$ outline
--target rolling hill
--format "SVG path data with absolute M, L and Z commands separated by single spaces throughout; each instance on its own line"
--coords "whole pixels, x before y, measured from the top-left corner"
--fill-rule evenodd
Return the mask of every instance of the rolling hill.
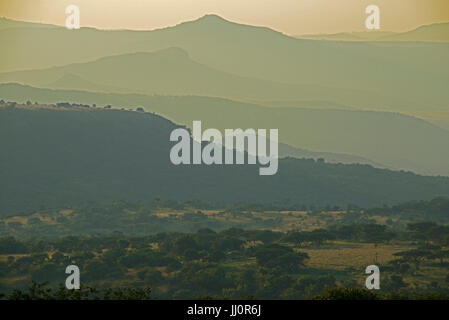
M 87 104 L 108 105 L 119 108 L 142 107 L 148 111 L 155 112 L 179 124 L 191 126 L 193 120 L 203 120 L 203 126 L 221 129 L 232 128 L 279 128 L 279 141 L 293 147 L 318 152 L 345 154 L 362 157 L 375 163 L 379 163 L 386 167 L 408 170 L 423 174 L 442 175 L 449 175 L 449 131 L 442 129 L 422 120 L 397 113 L 331 109 L 267 107 L 220 98 L 189 96 L 151 96 L 139 94 L 116 94 L 75 91 L 42 89 L 14 84 L 2 84 L 0 88 L 0 99 L 24 102 L 28 100 L 44 103 L 53 103 L 65 101 Z
M 416 41 L 431 42 L 449 42 L 449 23 L 435 23 L 437 24 L 424 25 L 406 32 L 392 32 L 380 31 L 360 32 L 328 34 L 313 34 L 296 36 L 297 38 L 304 39 L 327 40 L 340 41 L 408 41 L 412 42 Z
M 0 144 L 2 148 L 0 155 L 0 212 L 3 217 L 15 212 L 35 210 L 39 208 L 116 200 L 143 201 L 159 198 L 163 199 L 216 201 L 226 203 L 263 201 L 270 202 L 317 204 L 331 204 L 345 205 L 349 203 L 367 206 L 395 203 L 415 199 L 429 199 L 436 196 L 449 194 L 449 178 L 419 176 L 409 172 L 398 172 L 376 168 L 366 165 L 329 164 L 312 160 L 301 160 L 289 158 L 280 160 L 278 174 L 271 176 L 258 176 L 258 165 L 214 166 L 173 166 L 169 160 L 169 151 L 172 144 L 169 140 L 170 132 L 178 126 L 157 115 L 139 112 L 72 107 L 66 108 L 41 105 L 26 105 L 4 106 L 0 107 Z
M 339 108 L 351 108 L 344 104 L 355 104 L 360 107 L 368 107 L 375 103 L 381 103 L 385 97 L 375 92 L 328 87 L 320 85 L 294 84 L 283 83 L 240 76 L 220 71 L 193 61 L 185 50 L 173 47 L 153 52 L 132 53 L 101 58 L 90 62 L 71 64 L 66 66 L 6 73 L 0 74 L 0 82 L 6 83 L 13 82 L 54 89 L 71 89 L 104 92 L 136 93 L 174 95 L 202 95 L 237 99 L 252 102 L 257 102 L 274 107 L 281 106 L 298 107 L 302 106 L 324 108 L 331 106 Z
M 78 89 L 91 91 L 181 95 L 200 95 L 235 98 L 248 100 L 283 99 L 289 100 L 300 99 L 319 99 L 323 90 L 334 95 L 329 99 L 335 99 L 351 94 L 350 90 L 342 90 L 317 86 L 296 85 L 279 83 L 234 75 L 219 71 L 198 63 L 190 59 L 187 52 L 180 48 L 170 48 L 150 53 L 134 53 L 107 57 L 86 63 L 81 63 L 60 67 L 0 74 L 0 82 L 18 82 L 31 85 L 50 88 Z M 358 94 L 360 101 L 364 101 L 369 94 L 353 93 Z

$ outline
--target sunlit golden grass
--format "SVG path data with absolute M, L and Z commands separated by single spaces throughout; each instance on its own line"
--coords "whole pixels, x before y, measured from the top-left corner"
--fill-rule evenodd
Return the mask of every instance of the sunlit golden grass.
M 15 222 L 19 222 L 23 225 L 27 225 L 28 224 L 28 220 L 27 217 L 19 216 L 15 216 L 10 218 L 5 219 L 5 222 L 8 223 Z
M 15 258 L 16 259 L 27 256 L 31 255 L 29 254 L 0 254 L 0 262 L 4 262 L 7 261 L 8 257 L 11 256 Z
M 60 210 L 59 213 L 65 216 L 67 216 L 73 213 L 75 211 L 68 209 L 64 210 Z
M 307 262 L 307 266 L 314 268 L 325 269 L 335 269 L 342 270 L 348 268 L 364 268 L 371 264 L 384 264 L 396 258 L 396 257 L 392 254 L 409 249 L 405 246 L 391 245 L 382 244 L 375 247 L 374 244 L 356 243 L 334 242 L 335 247 L 330 249 L 327 245 L 324 249 L 319 248 L 307 249 L 309 248 L 300 249 L 300 251 L 305 252 L 309 255 L 310 258 Z M 355 247 L 348 247 L 351 245 Z
M 16 282 L 21 281 L 27 280 L 30 277 L 26 275 L 22 275 L 24 276 L 10 277 L 4 278 L 0 278 L 0 282 L 6 285 L 14 285 Z

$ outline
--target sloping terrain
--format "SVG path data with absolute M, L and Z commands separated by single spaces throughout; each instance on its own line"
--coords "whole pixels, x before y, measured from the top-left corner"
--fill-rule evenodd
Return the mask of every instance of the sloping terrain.
M 210 127 L 219 129 L 234 128 L 279 128 L 279 141 L 294 147 L 317 152 L 348 154 L 361 157 L 390 168 L 405 169 L 424 174 L 449 174 L 449 132 L 420 119 L 396 113 L 347 110 L 304 108 L 272 108 L 225 99 L 191 96 L 153 96 L 134 94 L 111 94 L 76 91 L 40 89 L 14 84 L 0 85 L 0 98 L 24 102 L 28 100 L 44 103 L 54 103 L 64 101 L 87 104 L 108 105 L 119 108 L 142 107 L 148 111 L 155 112 L 179 124 L 191 126 L 193 120 L 202 120 L 204 129 Z
M 428 199 L 442 195 L 449 196 L 449 178 L 419 176 L 409 172 L 398 172 L 359 165 L 329 164 L 312 160 L 280 159 L 278 174 L 271 176 L 259 176 L 259 165 L 174 166 L 169 159 L 169 151 L 173 144 L 169 140 L 170 132 L 178 126 L 163 118 L 152 114 L 138 112 L 75 107 L 63 108 L 41 105 L 4 105 L 0 110 L 0 182 L 0 211 L 2 215 L 42 208 L 91 202 L 103 202 L 119 199 L 131 201 L 161 199 L 216 201 L 227 203 L 264 201 L 269 202 L 345 205 L 349 203 L 368 206 L 392 203 L 415 199 Z

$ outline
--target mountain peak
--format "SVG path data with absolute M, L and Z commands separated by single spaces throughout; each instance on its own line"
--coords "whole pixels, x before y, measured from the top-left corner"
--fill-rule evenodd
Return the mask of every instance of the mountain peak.
M 251 25 L 239 22 L 230 21 L 216 14 L 207 14 L 195 20 L 187 21 L 182 23 L 172 28 L 177 28 L 191 31 L 217 35 L 219 33 L 226 34 L 226 32 L 263 32 L 267 33 L 268 32 L 274 34 L 281 35 L 281 33 L 267 27 Z
M 207 14 L 195 20 L 187 21 L 181 23 L 177 26 L 194 26 L 209 27 L 222 26 L 237 25 L 237 24 L 222 17 L 216 14 Z
M 197 19 L 197 21 L 212 22 L 229 22 L 229 21 L 216 14 L 207 14 L 201 17 L 202 18 Z

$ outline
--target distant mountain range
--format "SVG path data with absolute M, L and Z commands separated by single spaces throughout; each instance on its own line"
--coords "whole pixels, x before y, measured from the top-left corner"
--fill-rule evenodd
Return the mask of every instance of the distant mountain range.
M 449 50 L 449 43 L 425 43 L 397 42 L 381 43 L 316 41 L 293 38 L 267 28 L 236 24 L 214 15 L 208 15 L 195 21 L 182 23 L 176 26 L 152 31 L 107 31 L 85 28 L 73 32 L 62 27 L 37 28 L 34 24 L 21 23 L 19 28 L 1 28 L 1 24 L 10 24 L 10 20 L 0 19 L 0 36 L 9 48 L 0 52 L 0 72 L 48 68 L 56 66 L 62 66 L 75 63 L 92 63 L 97 60 L 96 64 L 119 60 L 117 56 L 131 54 L 128 58 L 148 60 L 142 55 L 131 56 L 137 52 L 155 52 L 173 47 L 182 48 L 191 60 L 207 68 L 226 73 L 229 78 L 241 77 L 253 79 L 252 85 L 258 87 L 261 81 L 281 83 L 300 94 L 304 93 L 304 100 L 318 99 L 358 108 L 412 112 L 424 110 L 447 108 L 449 93 L 445 85 L 449 80 L 449 66 L 445 63 Z M 208 75 L 211 83 L 222 83 L 224 75 L 207 70 L 202 70 Z M 99 85 L 108 85 L 102 81 L 115 81 L 96 75 L 98 81 L 84 79 Z M 159 70 L 162 84 L 165 71 L 167 77 L 172 75 L 168 66 Z M 122 82 L 134 83 L 132 78 L 125 74 Z M 185 56 L 179 67 L 185 68 L 188 60 Z M 287 94 L 284 100 L 291 100 L 291 94 Z M 270 96 L 267 100 L 283 100 Z M 256 100 L 264 90 L 258 90 Z M 196 80 L 194 72 L 189 78 Z M 152 75 L 147 74 L 150 82 Z M 68 73 L 80 76 L 76 72 Z M 265 95 L 269 95 L 271 88 Z M 192 88 L 188 86 L 185 91 Z
M 383 167 L 408 170 L 427 175 L 449 175 L 449 129 L 449 115 L 448 100 L 449 66 L 446 62 L 449 55 L 449 43 L 438 42 L 374 41 L 355 42 L 296 39 L 270 29 L 233 23 L 215 15 L 207 15 L 197 20 L 154 31 L 109 31 L 86 28 L 78 30 L 0 19 L 0 37 L 8 46 L 0 52 L 0 98 L 22 101 L 56 102 L 67 101 L 103 105 L 109 104 L 116 108 L 142 107 L 148 111 L 155 112 L 181 125 L 190 126 L 193 120 L 202 120 L 205 126 L 219 128 L 279 128 L 281 142 L 287 145 L 288 154 L 298 156 L 312 151 L 315 159 L 322 153 L 329 160 L 333 154 L 343 161 L 346 156 Z M 444 33 L 445 26 L 419 29 L 414 33 L 435 30 Z M 381 34 L 386 37 L 398 36 L 391 34 Z
M 136 53 L 105 57 L 92 62 L 72 64 L 67 66 L 44 69 L 0 74 L 0 81 L 6 82 L 13 81 L 38 86 L 52 88 L 76 89 L 92 91 L 182 95 L 201 95 L 221 97 L 227 97 L 248 100 L 280 99 L 284 100 L 305 99 L 320 99 L 323 87 L 319 86 L 286 84 L 235 75 L 216 70 L 191 60 L 186 51 L 180 48 L 169 48 L 158 51 L 147 53 Z M 326 92 L 335 94 L 332 99 L 349 93 L 346 91 L 327 87 Z M 366 95 L 359 94 L 360 100 L 366 99 Z
M 0 82 L 15 82 L 42 87 L 58 89 L 70 89 L 105 92 L 111 92 L 180 95 L 203 95 L 236 99 L 269 105 L 273 107 L 280 106 L 289 106 L 294 107 L 308 105 L 318 106 L 339 105 L 346 109 L 351 109 L 350 105 L 368 108 L 374 103 L 381 103 L 385 97 L 372 91 L 368 91 L 326 87 L 322 85 L 296 84 L 285 83 L 240 76 L 217 70 L 192 60 L 184 49 L 172 47 L 153 52 L 133 53 L 106 57 L 86 63 L 78 63 L 60 67 L 4 73 L 0 75 Z
M 436 23 L 438 24 L 425 25 L 409 31 L 400 33 L 379 31 L 367 32 L 340 33 L 332 34 L 314 34 L 297 36 L 297 38 L 308 39 L 344 41 L 413 41 L 436 42 L 449 42 L 449 23 Z
M 395 203 L 415 199 L 428 199 L 441 195 L 449 196 L 449 178 L 419 176 L 409 172 L 398 172 L 376 168 L 366 165 L 344 165 L 289 158 L 280 160 L 278 174 L 271 176 L 259 176 L 257 165 L 199 166 L 174 166 L 169 160 L 169 151 L 172 145 L 168 135 L 178 126 L 157 115 L 147 113 L 93 108 L 55 108 L 50 106 L 30 105 L 0 108 L 0 144 L 2 148 L 0 155 L 0 215 L 5 216 L 14 213 L 51 207 L 68 206 L 92 201 L 102 202 L 120 199 L 128 201 L 150 201 L 156 198 L 182 200 L 201 200 L 205 202 L 233 203 L 240 202 L 266 202 L 288 204 L 325 204 L 370 206 Z

